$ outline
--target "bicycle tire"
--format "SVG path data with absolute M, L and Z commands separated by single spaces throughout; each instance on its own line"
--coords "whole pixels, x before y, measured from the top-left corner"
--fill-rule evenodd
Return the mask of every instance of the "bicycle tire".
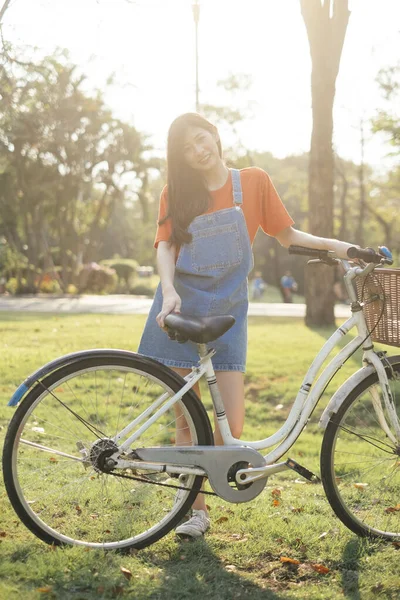
M 92 448 L 96 447 L 97 458 L 105 447 L 98 445 L 104 431 L 108 440 L 130 422 L 139 399 L 142 410 L 166 391 L 176 393 L 186 383 L 179 375 L 156 361 L 133 354 L 130 358 L 112 357 L 112 351 L 109 357 L 93 357 L 69 364 L 48 375 L 34 386 L 18 407 L 9 425 L 4 444 L 3 457 L 3 473 L 6 490 L 13 508 L 26 527 L 46 543 L 57 545 L 76 545 L 107 549 L 143 548 L 153 543 L 168 533 L 181 519 L 193 502 L 202 484 L 203 476 L 190 476 L 185 484 L 191 491 L 179 491 L 175 497 L 172 489 L 147 483 L 118 478 L 90 466 L 83 469 L 82 452 L 94 457 Z M 204 407 L 193 390 L 189 390 L 179 402 L 195 445 L 210 445 L 214 442 L 211 425 Z M 153 440 L 149 445 L 174 445 L 174 424 L 169 410 L 136 441 L 136 447 L 145 445 L 151 435 Z M 162 483 L 168 475 L 145 471 L 138 475 Z M 93 427 L 94 434 L 77 418 L 77 414 Z M 117 409 L 114 401 L 119 391 L 122 395 Z M 48 451 L 39 449 L 38 445 L 53 449 L 53 456 Z M 179 480 L 168 482 L 179 486 Z
M 400 540 L 400 447 L 383 431 L 373 407 L 371 390 L 375 389 L 381 395 L 378 376 L 374 372 L 351 390 L 336 413 L 331 417 L 323 437 L 320 460 L 322 481 L 327 498 L 334 512 L 344 525 L 359 536 L 392 540 Z M 400 415 L 400 356 L 391 359 L 392 374 L 390 368 L 386 369 L 394 399 L 397 414 Z

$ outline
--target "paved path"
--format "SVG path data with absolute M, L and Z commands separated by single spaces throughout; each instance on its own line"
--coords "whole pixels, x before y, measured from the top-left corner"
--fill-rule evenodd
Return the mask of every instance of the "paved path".
M 101 296 L 85 295 L 74 297 L 65 297 L 29 296 L 18 297 L 4 296 L 0 295 L 0 311 L 15 311 L 57 313 L 93 313 L 116 314 L 147 314 L 151 305 L 152 299 L 128 295 L 113 295 Z M 270 316 L 305 317 L 305 304 L 263 303 L 250 303 L 249 310 L 249 316 Z M 350 316 L 350 307 L 345 305 L 335 305 L 335 314 L 336 318 L 346 318 Z

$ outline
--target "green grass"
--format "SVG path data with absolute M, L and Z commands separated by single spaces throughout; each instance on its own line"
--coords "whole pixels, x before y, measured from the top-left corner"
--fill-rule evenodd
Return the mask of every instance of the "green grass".
M 400 549 L 396 545 L 363 541 L 347 530 L 333 514 L 320 485 L 305 483 L 289 472 L 271 478 L 263 492 L 252 503 L 233 505 L 211 496 L 207 499 L 212 520 L 212 529 L 203 540 L 192 543 L 177 542 L 172 533 L 149 548 L 127 555 L 74 548 L 54 549 L 41 542 L 22 525 L 10 506 L 2 484 L 0 490 L 0 600 L 49 598 L 83 600 L 106 599 L 118 597 L 167 600 L 200 597 L 225 600 L 239 598 L 275 600 L 298 599 L 342 599 L 399 598 L 400 581 L 398 563 Z M 87 348 L 109 347 L 136 350 L 144 320 L 141 316 L 0 314 L 0 440 L 4 439 L 5 431 L 14 409 L 6 406 L 9 397 L 25 377 L 47 361 L 66 353 Z M 245 439 L 266 437 L 283 423 L 308 365 L 331 331 L 306 329 L 300 320 L 251 318 L 249 329 L 249 351 L 246 389 L 247 393 Z M 320 413 L 328 398 L 342 381 L 361 364 L 359 355 L 349 360 L 327 390 L 310 423 L 288 455 L 315 472 L 319 473 L 319 452 L 322 435 L 317 423 Z M 280 562 L 283 556 L 300 561 L 296 564 Z M 203 398 L 209 410 L 210 400 L 203 387 Z M 130 570 L 131 579 L 124 577 L 120 567 Z M 316 565 L 324 565 L 330 572 L 320 573 Z
M 254 299 L 250 297 L 250 302 L 273 303 L 281 303 L 283 302 L 281 293 L 278 287 L 268 284 L 266 290 L 264 290 L 260 298 Z M 304 303 L 304 296 L 297 294 L 293 294 L 293 303 Z M 250 285 L 251 288 L 251 282 Z

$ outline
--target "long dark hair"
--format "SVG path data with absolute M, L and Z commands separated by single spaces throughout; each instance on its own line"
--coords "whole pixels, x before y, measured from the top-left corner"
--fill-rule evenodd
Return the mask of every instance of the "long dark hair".
M 167 190 L 168 208 L 167 215 L 158 223 L 161 224 L 171 217 L 172 229 L 170 242 L 178 245 L 191 242 L 192 236 L 187 229 L 193 219 L 197 216 L 206 212 L 211 206 L 212 199 L 206 187 L 202 174 L 189 166 L 185 161 L 183 153 L 183 139 L 188 127 L 192 126 L 201 128 L 210 132 L 218 134 L 217 128 L 205 118 L 196 113 L 185 113 L 176 118 L 169 127 L 167 146 Z M 218 137 L 217 145 L 220 157 L 222 154 L 221 145 Z

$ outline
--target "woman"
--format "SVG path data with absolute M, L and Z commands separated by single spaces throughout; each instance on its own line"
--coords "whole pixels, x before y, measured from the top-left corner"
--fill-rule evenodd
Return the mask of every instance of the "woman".
M 185 376 L 198 361 L 196 346 L 190 343 L 179 344 L 170 340 L 163 330 L 165 317 L 173 311 L 198 316 L 230 314 L 236 318 L 235 325 L 212 345 L 217 352 L 213 362 L 219 387 L 233 436 L 240 439 L 244 422 L 244 378 L 247 344 L 248 276 L 253 266 L 252 245 L 259 226 L 286 247 L 292 244 L 333 250 L 344 259 L 350 244 L 318 237 L 292 229 L 293 222 L 282 203 L 268 175 L 261 169 L 254 167 L 238 170 L 228 169 L 222 158 L 221 142 L 216 127 L 197 113 L 186 113 L 175 119 L 169 128 L 167 150 L 168 182 L 161 195 L 158 226 L 155 242 L 160 283 L 140 343 L 139 352 L 155 359 Z M 197 537 L 203 535 L 210 525 L 203 493 L 199 494 L 193 505 L 193 517 L 176 529 L 176 534 Z M 178 426 L 176 440 L 177 445 L 189 444 L 184 427 Z M 215 421 L 215 444 L 223 443 Z

